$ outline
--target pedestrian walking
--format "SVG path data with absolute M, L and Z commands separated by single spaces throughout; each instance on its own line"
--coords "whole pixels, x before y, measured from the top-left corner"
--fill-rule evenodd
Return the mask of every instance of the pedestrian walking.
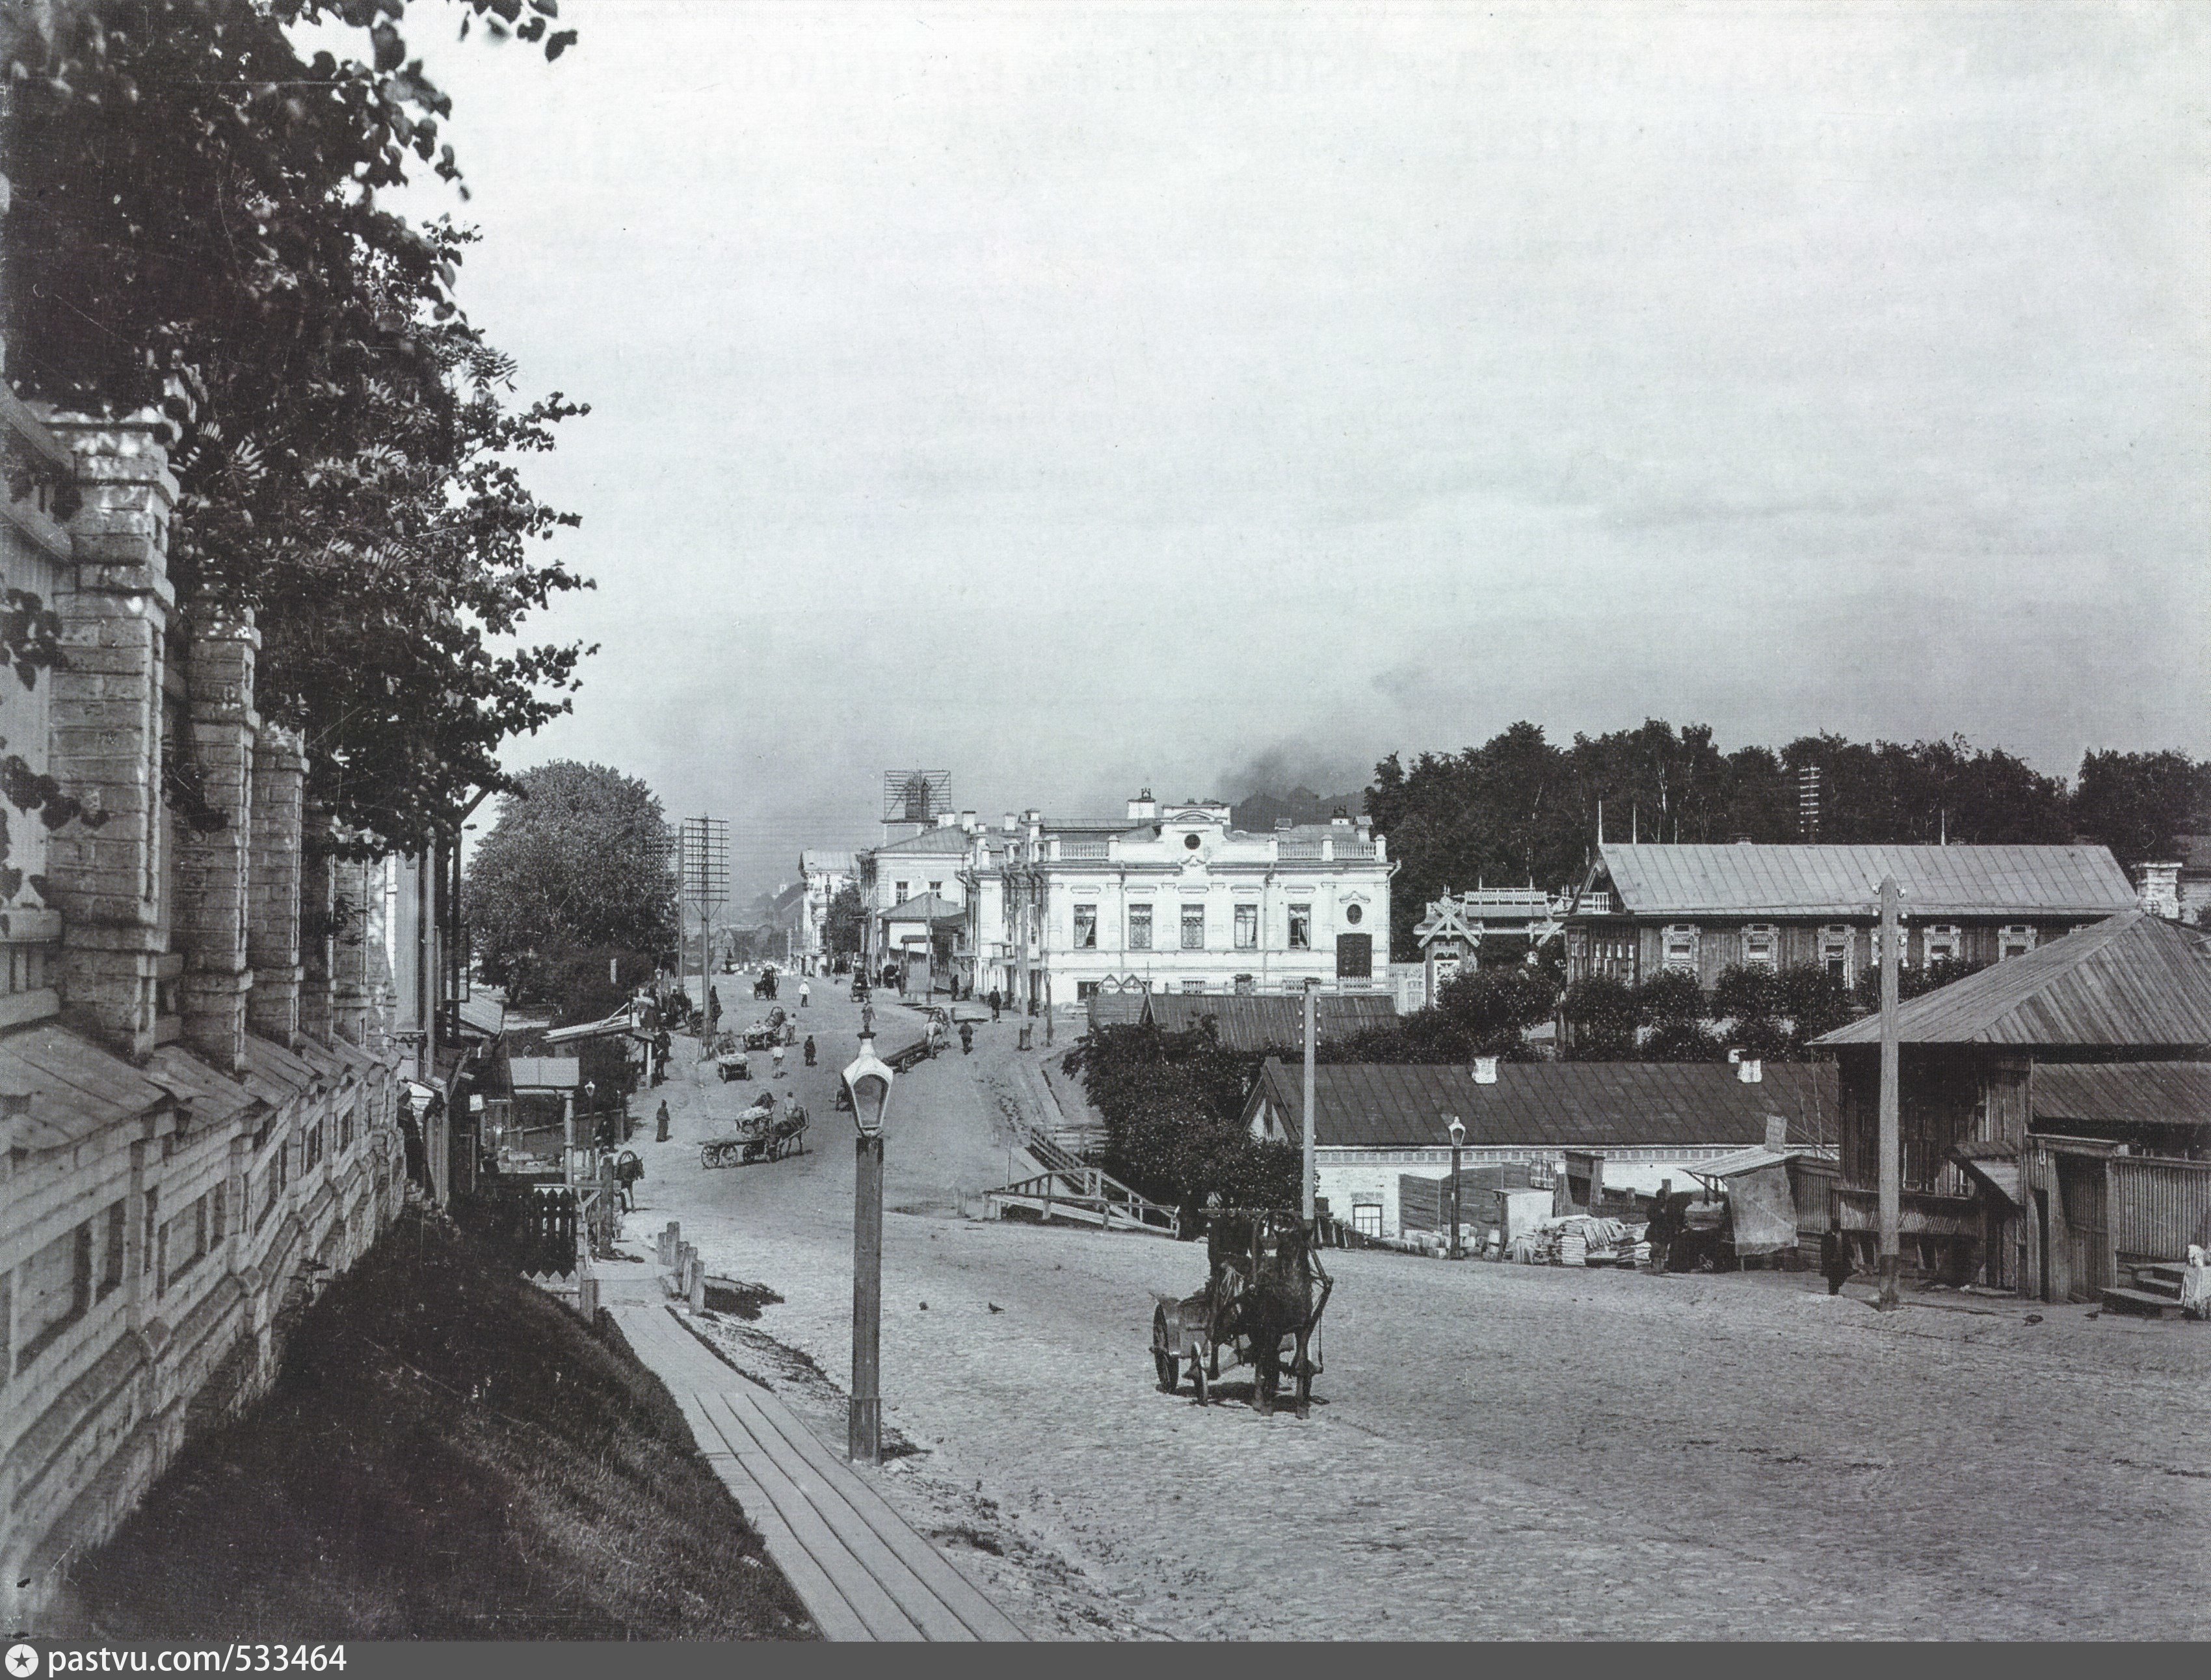
M 1654 1201 L 1645 1236 L 1650 1246 L 1651 1267 L 1655 1276 L 1667 1273 L 1670 1248 L 1681 1226 L 1682 1219 L 1671 1193 L 1671 1179 L 1663 1179 L 1658 1194 Z
M 963 1054 L 972 1054 L 973 1037 L 973 1023 L 963 1021 L 960 1025 L 960 1034 L 963 1048 Z
M 656 1141 L 666 1142 L 670 1139 L 670 1117 L 667 1102 L 663 1099 L 658 1105 L 657 1115 L 657 1127 Z
M 723 1012 L 717 987 L 709 986 L 708 996 L 707 1019 L 710 1031 L 718 1026 Z
M 615 1177 L 619 1187 L 625 1212 L 635 1212 L 634 1185 L 645 1175 L 641 1159 L 632 1151 L 624 1148 L 615 1163 Z
M 816 1065 L 816 1046 L 815 1038 L 810 1033 L 804 1041 L 803 1051 L 804 1065 L 810 1068 Z
M 872 1037 L 874 1011 L 871 1002 L 863 1005 L 862 1014 L 862 1037 Z
M 773 1077 L 778 1079 L 784 1077 L 784 1063 L 785 1053 L 785 1046 L 782 1042 L 778 1042 L 772 1046 L 772 1053 L 773 1063 Z
M 810 1002 L 810 982 L 802 979 L 798 990 L 798 1003 L 801 1009 L 809 1008 Z
M 991 1018 L 994 1023 L 1000 1022 L 1003 1000 L 1002 994 L 999 988 L 994 986 L 988 994 L 988 1001 L 991 1012 Z
M 1826 1279 L 1830 1296 L 1838 1296 L 1843 1285 L 1853 1273 L 1854 1266 L 1849 1240 L 1841 1229 L 1839 1215 L 1832 1215 L 1829 1229 L 1822 1235 L 1820 1252 L 1820 1272 Z

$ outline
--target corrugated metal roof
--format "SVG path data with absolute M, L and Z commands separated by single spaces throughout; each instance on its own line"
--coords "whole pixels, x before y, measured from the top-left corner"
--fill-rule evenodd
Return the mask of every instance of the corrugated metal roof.
M 1148 994 L 1152 1018 L 1163 1032 L 1183 1032 L 1195 1030 L 1205 1018 L 1213 1018 L 1221 1047 L 1242 1053 L 1303 1050 L 1303 1000 L 1301 996 L 1256 994 L 1192 994 L 1165 992 Z M 1332 1043 L 1372 1028 L 1392 1024 L 1397 1019 L 1392 999 L 1386 994 L 1323 994 L 1315 998 L 1317 1041 Z
M 927 922 L 936 924 L 965 921 L 964 909 L 931 893 L 924 893 L 904 901 L 881 914 L 885 923 L 898 922 Z
M 2038 1062 L 2032 1076 L 2035 1121 L 2084 1122 L 2117 1125 L 2211 1126 L 2211 1061 L 2154 1061 L 2096 1064 Z
M 857 867 L 854 852 L 808 849 L 801 851 L 802 874 L 852 874 Z
M 1324 1064 L 1316 1069 L 1316 1133 L 1322 1145 L 1376 1148 L 1428 1147 L 1445 1141 L 1443 1115 L 1455 1113 L 1467 1127 L 1466 1142 L 1474 1146 L 1601 1147 L 1763 1145 L 1768 1115 L 1781 1116 L 1797 1137 L 1832 1137 L 1837 1132 L 1837 1073 L 1832 1064 L 1766 1063 L 1760 1082 L 1745 1085 L 1729 1065 L 1634 1062 L 1502 1063 L 1494 1085 L 1477 1085 L 1469 1068 L 1461 1065 Z M 1300 1069 L 1270 1058 L 1256 1091 L 1294 1115 L 1301 1104 Z
M 932 827 L 902 839 L 888 843 L 873 849 L 874 855 L 899 856 L 917 855 L 940 855 L 964 854 L 969 848 L 974 835 L 955 825 L 948 827 Z
M 1893 876 L 1903 891 L 1905 916 L 2108 916 L 2136 907 L 2136 894 L 2106 846 L 1873 846 L 1723 844 L 1627 845 L 1607 843 L 1598 851 L 1626 913 L 1639 916 L 1681 915 L 1865 916 L 1873 910 L 1883 877 Z
M 506 1011 L 505 1004 L 499 1000 L 487 997 L 464 1000 L 457 1006 L 462 1028 L 489 1038 L 496 1038 L 503 1030 Z
M 1979 1043 L 2021 1047 L 2142 1047 L 2211 1053 L 2211 939 L 2140 910 L 2129 910 L 1903 1004 L 1898 1012 L 1900 1041 L 1911 1043 Z M 1879 1017 L 1875 1014 L 1829 1033 L 1816 1042 L 1824 1046 L 1874 1045 L 1880 1042 Z
M 1725 1178 L 1808 1157 L 1832 1162 L 1839 1159 L 1836 1150 L 1807 1145 L 1793 1146 L 1778 1151 L 1759 1145 L 1693 1163 L 1687 1169 L 1697 1175 L 1711 1178 Z

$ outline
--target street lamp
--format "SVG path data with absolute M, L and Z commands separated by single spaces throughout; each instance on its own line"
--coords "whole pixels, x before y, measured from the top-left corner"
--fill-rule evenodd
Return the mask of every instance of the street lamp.
M 848 1458 L 870 1465 L 881 1463 L 880 1339 L 883 1163 L 882 1129 L 895 1073 L 875 1055 L 872 1033 L 863 1032 L 858 1056 L 842 1071 L 842 1079 L 851 1103 L 857 1133 L 856 1149 L 852 1380 L 848 1423 Z
M 1451 1149 L 1451 1221 L 1449 1257 L 1455 1261 L 1463 1258 L 1461 1241 L 1461 1152 L 1466 1129 L 1457 1115 L 1445 1115 Z

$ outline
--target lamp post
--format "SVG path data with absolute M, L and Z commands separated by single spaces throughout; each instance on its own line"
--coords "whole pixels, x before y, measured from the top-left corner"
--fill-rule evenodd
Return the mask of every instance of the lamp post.
M 882 1128 L 894 1075 L 893 1069 L 875 1056 L 872 1034 L 863 1033 L 858 1056 L 843 1070 L 841 1077 L 852 1103 L 856 1128 L 852 1378 L 848 1425 L 848 1457 L 855 1461 L 876 1465 L 881 1459 L 880 1340 L 883 1162 Z
M 1461 1238 L 1461 1153 L 1465 1131 L 1463 1122 L 1456 1115 L 1445 1116 L 1451 1149 L 1451 1223 L 1449 1255 L 1453 1261 L 1463 1258 Z

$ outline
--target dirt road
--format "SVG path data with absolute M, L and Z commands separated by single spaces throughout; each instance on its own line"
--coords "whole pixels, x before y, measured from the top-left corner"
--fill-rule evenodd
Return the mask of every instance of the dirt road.
M 1202 1281 L 1202 1252 L 1161 1239 L 966 1221 L 960 1201 L 1003 1176 L 991 1068 L 1011 1052 L 1011 1021 L 899 1081 L 889 1128 L 883 1357 L 887 1422 L 920 1449 L 885 1477 L 924 1524 L 984 1547 L 977 1563 L 1038 1631 L 1191 1637 L 2202 1636 L 2211 1630 L 2202 1535 L 2211 1531 L 2211 1327 L 2090 1319 L 2085 1310 L 1954 1297 L 1885 1316 L 1800 1276 L 1679 1278 L 1430 1261 L 1385 1253 L 1335 1254 L 1320 1399 L 1309 1420 L 1160 1394 L 1147 1347 L 1153 1292 L 1184 1294 Z M 818 986 L 810 1016 L 825 1066 L 791 1079 L 814 1115 L 810 1155 L 766 1166 L 702 1172 L 696 1142 L 750 1087 L 678 1085 L 678 1144 L 649 1148 L 639 1236 L 675 1217 L 714 1266 L 784 1295 L 753 1327 L 727 1326 L 732 1349 L 807 1398 L 825 1435 L 842 1445 L 837 1393 L 850 1362 L 851 1128 L 831 1107 L 831 1072 L 854 1053 L 854 1011 Z M 893 1007 L 879 1012 L 884 1048 L 918 1031 L 918 1018 Z M 777 1354 L 760 1332 L 812 1358 L 829 1381 Z

